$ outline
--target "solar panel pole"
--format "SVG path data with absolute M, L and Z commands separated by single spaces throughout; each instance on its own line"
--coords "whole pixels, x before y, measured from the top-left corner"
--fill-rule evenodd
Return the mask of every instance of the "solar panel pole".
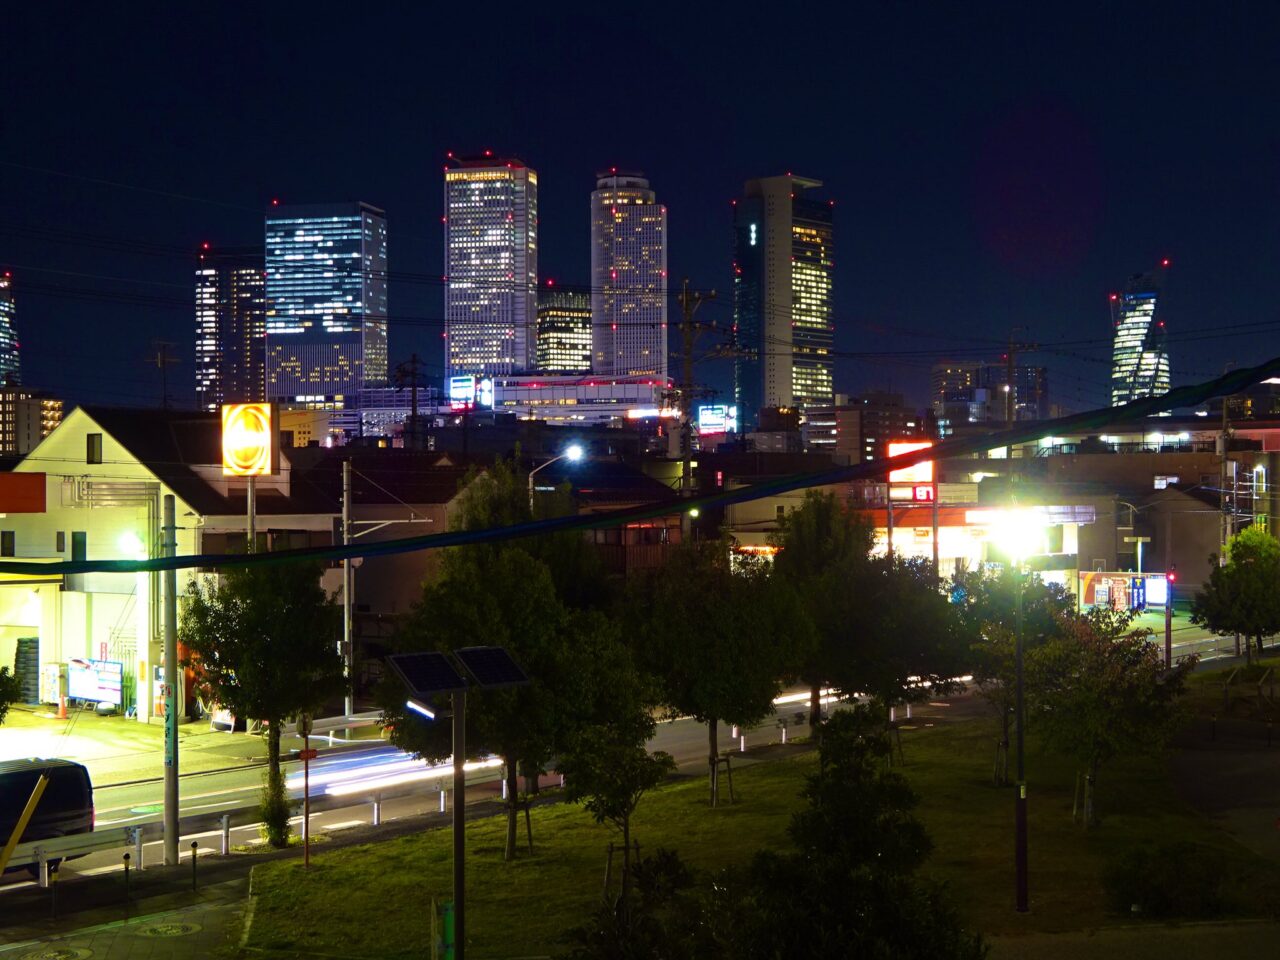
M 164 747 L 164 861 L 166 865 L 178 864 L 179 781 L 177 714 L 179 680 L 176 643 L 176 570 L 171 568 L 163 572 L 163 652 L 165 688 Z M 175 495 L 167 494 L 163 502 L 163 536 L 164 554 L 168 557 L 176 557 Z
M 465 711 L 466 695 L 464 689 L 452 692 L 453 724 L 453 778 L 454 802 L 452 819 L 453 831 L 453 879 L 455 939 L 454 960 L 465 960 L 465 769 Z
M 352 560 L 345 556 L 342 562 L 343 582 L 343 635 L 340 651 L 343 663 L 345 684 L 344 707 L 346 716 L 350 717 L 354 712 L 354 685 L 352 624 L 353 602 L 353 579 Z M 342 541 L 345 546 L 351 544 L 351 460 L 347 459 L 343 461 L 342 483 Z

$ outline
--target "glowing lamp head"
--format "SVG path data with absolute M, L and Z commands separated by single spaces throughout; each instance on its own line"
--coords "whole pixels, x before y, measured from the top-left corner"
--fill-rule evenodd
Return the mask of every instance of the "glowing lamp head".
M 572 462 L 576 462 L 581 461 L 584 455 L 584 448 L 579 444 L 575 443 L 570 445 L 565 451 L 564 456 Z
M 689 516 L 695 519 L 700 516 L 700 512 L 699 508 L 693 506 L 688 512 Z
M 1002 551 L 1008 554 L 1015 563 L 1019 564 L 1027 557 L 1047 552 L 1047 538 L 1042 517 L 1033 510 L 1015 508 L 1002 512 L 993 527 L 992 538 Z
M 131 559 L 146 559 L 145 544 L 135 531 L 126 531 L 117 538 L 116 544 L 117 548 L 124 558 Z

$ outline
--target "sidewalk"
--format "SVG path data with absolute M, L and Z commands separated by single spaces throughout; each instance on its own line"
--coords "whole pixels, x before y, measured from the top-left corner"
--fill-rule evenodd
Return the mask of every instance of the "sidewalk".
M 70 759 L 87 765 L 95 788 L 163 776 L 163 724 L 145 724 L 121 717 L 100 717 L 89 711 L 72 711 L 67 720 L 59 720 L 48 708 L 14 704 L 0 733 L 0 760 L 37 757 Z M 179 752 L 182 773 L 202 772 L 245 765 L 266 759 L 266 745 L 262 736 L 211 730 L 207 720 L 179 724 Z M 353 732 L 353 739 L 380 742 L 375 728 L 362 728 Z M 283 737 L 281 749 L 287 753 L 303 746 L 299 737 Z
M 10 927 L 5 932 L 13 941 L 0 947 L 0 958 L 18 960 L 72 960 L 78 958 L 97 960 L 141 960 L 186 960 L 193 957 L 208 957 L 234 945 L 238 937 L 248 889 L 248 878 L 205 886 L 198 894 L 180 893 L 146 900 L 146 914 L 126 920 L 119 919 L 84 925 L 73 931 L 50 934 Z M 75 919 L 75 923 L 85 923 L 91 919 L 83 914 Z

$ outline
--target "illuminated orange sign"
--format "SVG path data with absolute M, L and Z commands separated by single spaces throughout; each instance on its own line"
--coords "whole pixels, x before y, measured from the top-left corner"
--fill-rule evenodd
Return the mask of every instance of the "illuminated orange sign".
M 913 466 L 891 471 L 889 475 L 889 483 L 920 484 L 930 484 L 934 481 L 933 461 L 924 461 Z M 891 441 L 888 445 L 888 454 L 890 458 L 929 448 L 933 445 L 931 441 Z
M 263 403 L 231 404 L 222 406 L 222 444 L 223 474 L 229 476 L 265 476 L 278 472 L 279 466 L 278 434 L 271 404 Z

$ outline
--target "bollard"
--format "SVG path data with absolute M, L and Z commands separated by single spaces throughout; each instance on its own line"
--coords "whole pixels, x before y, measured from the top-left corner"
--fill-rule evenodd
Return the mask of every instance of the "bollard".
M 440 791 L 440 811 L 443 815 L 447 810 L 447 791 L 442 788 Z
M 227 856 L 230 854 L 230 814 L 224 814 L 221 818 L 221 856 Z
M 740 752 L 745 752 L 746 747 L 745 746 L 745 734 L 739 736 L 740 744 Z
M 891 706 L 889 710 L 889 717 L 890 723 L 896 722 L 896 707 Z
M 912 719 L 912 705 L 909 701 L 906 705 L 906 715 L 907 719 Z
M 130 868 L 130 854 L 127 852 L 123 854 L 124 878 L 125 893 L 126 905 L 130 900 L 129 878 Z
M 736 724 L 732 726 L 731 737 L 733 739 L 738 739 L 740 735 L 740 727 Z
M 55 862 L 48 866 L 48 874 L 49 886 L 51 894 L 51 911 L 53 919 L 57 919 L 57 883 L 59 863 Z
M 136 869 L 140 871 L 144 869 L 144 853 L 143 828 L 140 826 L 135 829 L 134 834 L 135 851 Z
M 560 786 L 563 790 L 565 783 L 565 778 L 563 774 L 561 774 L 560 777 Z
M 781 740 L 782 744 L 786 744 L 787 740 L 787 728 L 784 724 L 781 728 Z
M 191 841 L 192 885 L 192 890 L 197 891 L 197 879 L 198 841 Z
M 504 801 L 508 799 L 508 784 L 505 774 L 501 786 L 501 796 Z
M 373 803 L 372 826 L 381 826 L 381 794 L 374 795 Z

